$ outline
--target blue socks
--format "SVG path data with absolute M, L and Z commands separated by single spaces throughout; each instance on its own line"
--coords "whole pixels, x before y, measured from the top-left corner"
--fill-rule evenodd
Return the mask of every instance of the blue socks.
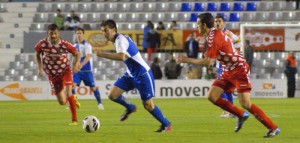
M 221 94 L 221 97 L 227 100 L 233 104 L 234 104 L 233 101 L 233 94 L 231 93 L 225 93 L 225 92 Z
M 128 110 L 131 111 L 136 107 L 128 101 L 123 95 L 120 95 L 119 97 L 114 100 L 113 101 L 122 105 Z
M 72 95 L 76 94 L 75 89 L 72 89 Z
M 99 104 L 103 103 L 101 101 L 100 93 L 98 89 L 97 88 L 94 92 L 93 90 L 93 93 L 98 103 Z
M 150 112 L 153 116 L 154 117 L 161 123 L 166 127 L 170 125 L 170 123 L 164 116 L 160 110 L 156 105 L 153 110 Z

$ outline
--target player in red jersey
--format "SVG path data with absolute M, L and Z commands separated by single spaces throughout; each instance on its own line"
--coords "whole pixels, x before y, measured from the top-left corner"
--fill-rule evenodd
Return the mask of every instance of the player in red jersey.
M 180 63 L 188 63 L 204 65 L 208 66 L 214 58 L 221 63 L 223 67 L 223 71 L 221 75 L 215 80 L 210 89 L 208 93 L 208 98 L 212 103 L 229 112 L 233 114 L 238 118 L 236 127 L 235 128 L 235 132 L 238 132 L 242 127 L 243 123 L 247 120 L 249 116 L 248 112 L 242 110 L 238 108 L 230 102 L 219 96 L 224 92 L 231 92 L 237 87 L 239 101 L 242 107 L 247 110 L 254 115 L 254 117 L 270 130 L 267 133 L 264 137 L 273 137 L 279 134 L 280 130 L 265 114 L 261 109 L 250 101 L 250 92 L 252 87 L 249 78 L 250 74 L 249 67 L 246 62 L 244 58 L 235 51 L 232 43 L 229 37 L 222 31 L 214 28 L 214 20 L 213 16 L 209 13 L 203 13 L 198 16 L 197 21 L 197 26 L 200 33 L 204 35 L 206 40 L 205 43 L 207 47 L 207 50 L 205 54 L 205 58 L 199 59 L 188 58 L 185 56 L 181 55 L 176 59 Z
M 72 115 L 72 122 L 68 125 L 77 125 L 77 118 L 76 105 L 77 99 L 72 94 L 72 83 L 73 85 L 72 73 L 67 56 L 68 53 L 72 53 L 76 57 L 73 67 L 73 71 L 76 72 L 79 70 L 80 60 L 80 54 L 73 45 L 66 41 L 67 40 L 60 39 L 59 34 L 60 34 L 57 25 L 53 24 L 48 25 L 47 38 L 40 40 L 35 46 L 38 76 L 43 76 L 42 68 L 47 75 L 51 86 L 55 94 L 60 105 L 63 105 L 69 102 L 70 108 Z

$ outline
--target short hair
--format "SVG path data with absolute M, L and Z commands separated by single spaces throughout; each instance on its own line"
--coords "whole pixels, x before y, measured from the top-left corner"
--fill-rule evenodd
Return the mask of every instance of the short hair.
M 203 14 L 199 14 L 197 18 L 199 18 L 201 23 L 204 24 L 206 24 L 207 27 L 210 28 L 214 27 L 214 18 L 211 13 L 201 13 Z
M 51 24 L 49 25 L 48 26 L 48 31 L 50 31 L 59 30 L 58 26 L 55 24 Z
M 83 28 L 79 27 L 77 27 L 75 31 L 75 33 L 78 31 L 82 31 L 84 35 L 85 31 Z
M 224 21 L 225 21 L 224 16 L 220 14 L 219 14 L 214 18 L 220 18 Z
M 117 32 L 117 28 L 116 23 L 114 20 L 109 19 L 105 21 L 104 21 L 101 26 L 105 27 L 106 26 L 107 26 L 111 29 L 115 28 Z
M 56 10 L 59 12 L 61 12 L 61 10 L 59 9 Z
M 157 57 L 154 58 L 154 63 L 157 63 L 159 60 L 159 58 Z
M 248 45 L 250 45 L 250 41 L 248 40 L 247 40 L 244 42 Z

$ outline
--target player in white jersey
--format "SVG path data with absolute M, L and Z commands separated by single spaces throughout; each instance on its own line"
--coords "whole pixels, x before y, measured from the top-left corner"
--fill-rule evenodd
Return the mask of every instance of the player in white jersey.
M 240 48 L 241 46 L 241 42 L 239 37 L 234 34 L 230 31 L 225 28 L 225 24 L 224 17 L 220 15 L 217 15 L 215 18 L 215 28 L 219 30 L 221 30 L 229 37 L 230 37 L 233 44 L 234 48 Z M 233 100 L 233 96 L 232 92 L 225 92 L 220 96 L 223 97 L 225 99 L 226 99 L 232 103 L 233 104 L 234 104 Z M 230 118 L 235 116 L 226 111 L 224 111 L 220 116 L 220 117 L 225 118 Z M 222 66 L 217 60 L 216 65 L 216 66 L 218 70 L 218 76 L 220 76 L 222 72 Z
M 85 85 L 90 87 L 92 90 L 95 97 L 97 101 L 98 108 L 100 109 L 104 109 L 104 107 L 101 100 L 100 93 L 98 89 L 95 85 L 94 77 L 92 72 L 93 68 L 92 63 L 92 46 L 87 41 L 83 39 L 84 31 L 85 30 L 81 28 L 77 28 L 75 31 L 76 37 L 76 41 L 77 41 L 74 45 L 78 52 L 79 51 L 81 55 L 80 66 L 80 71 L 76 73 L 73 73 L 73 80 L 76 85 L 76 86 L 80 86 L 81 81 L 83 81 Z M 72 92 L 73 94 L 77 94 L 75 92 L 75 87 L 73 87 Z
M 101 50 L 97 51 L 97 56 L 113 60 L 123 61 L 127 69 L 126 73 L 122 77 L 117 80 L 111 88 L 108 95 L 109 99 L 122 105 L 127 108 L 126 109 L 125 113 L 121 116 L 120 121 L 126 120 L 128 116 L 132 113 L 136 111 L 137 107 L 128 101 L 122 94 L 126 91 L 131 90 L 135 88 L 139 91 L 145 109 L 155 117 L 161 124 L 160 128 L 155 132 L 164 132 L 168 131 L 172 129 L 172 125 L 168 120 L 162 113 L 158 107 L 154 105 L 152 98 L 154 95 L 155 89 L 155 85 L 153 75 L 151 69 L 143 59 L 136 46 L 132 40 L 128 37 L 122 34 L 117 33 L 117 29 L 116 24 L 114 20 L 106 20 L 103 24 L 103 31 L 106 38 L 114 44 L 117 53 L 103 53 Z

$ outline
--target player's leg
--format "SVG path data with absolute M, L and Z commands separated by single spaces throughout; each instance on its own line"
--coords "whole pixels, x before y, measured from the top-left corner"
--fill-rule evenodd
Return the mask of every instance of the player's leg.
M 155 93 L 155 84 L 152 72 L 147 72 L 149 73 L 142 75 L 138 81 L 135 81 L 135 87 L 139 90 L 144 107 L 151 115 L 161 123 L 160 128 L 155 132 L 164 132 L 168 131 L 172 129 L 172 126 L 170 122 L 163 114 L 159 108 L 159 107 L 154 105 L 152 98 Z
M 250 94 L 249 92 L 245 92 L 243 93 L 239 93 L 238 96 L 239 101 L 242 107 L 244 108 L 254 115 L 257 120 L 261 122 L 264 126 L 268 128 L 269 130 L 266 136 L 264 137 L 274 137 L 274 136 L 279 134 L 280 133 L 280 129 L 273 123 L 271 119 L 267 117 L 265 113 L 264 113 L 262 109 L 261 109 L 250 101 Z
M 75 125 L 79 124 L 77 122 L 77 113 L 76 109 L 77 111 L 76 107 L 77 109 L 76 104 L 76 98 L 72 93 L 72 85 L 65 85 L 64 89 L 65 88 L 66 99 L 70 102 L 67 103 L 69 103 L 69 107 L 72 115 L 72 123 L 68 124 L 71 125 Z
M 82 72 L 83 76 L 82 74 L 81 78 L 86 86 L 89 86 L 93 92 L 93 94 L 97 101 L 98 108 L 100 109 L 104 109 L 104 106 L 102 104 L 100 93 L 98 89 L 95 85 L 94 77 L 92 72 Z
M 76 107 L 79 109 L 81 105 L 79 101 L 78 100 L 76 93 L 75 89 L 76 91 L 76 85 L 77 87 L 80 86 L 81 81 L 80 76 L 80 72 L 76 73 L 74 73 L 73 76 L 73 83 L 72 90 L 72 94 L 75 98 L 76 102 Z
M 136 112 L 137 108 L 134 104 L 130 103 L 122 94 L 126 91 L 128 91 L 134 89 L 134 86 L 132 82 L 131 81 L 132 78 L 123 76 L 124 77 L 119 78 L 114 84 L 111 88 L 108 95 L 109 99 L 115 102 L 120 104 L 126 108 L 125 113 L 121 115 L 120 120 L 121 121 L 122 121 L 126 120 L 131 113 Z

